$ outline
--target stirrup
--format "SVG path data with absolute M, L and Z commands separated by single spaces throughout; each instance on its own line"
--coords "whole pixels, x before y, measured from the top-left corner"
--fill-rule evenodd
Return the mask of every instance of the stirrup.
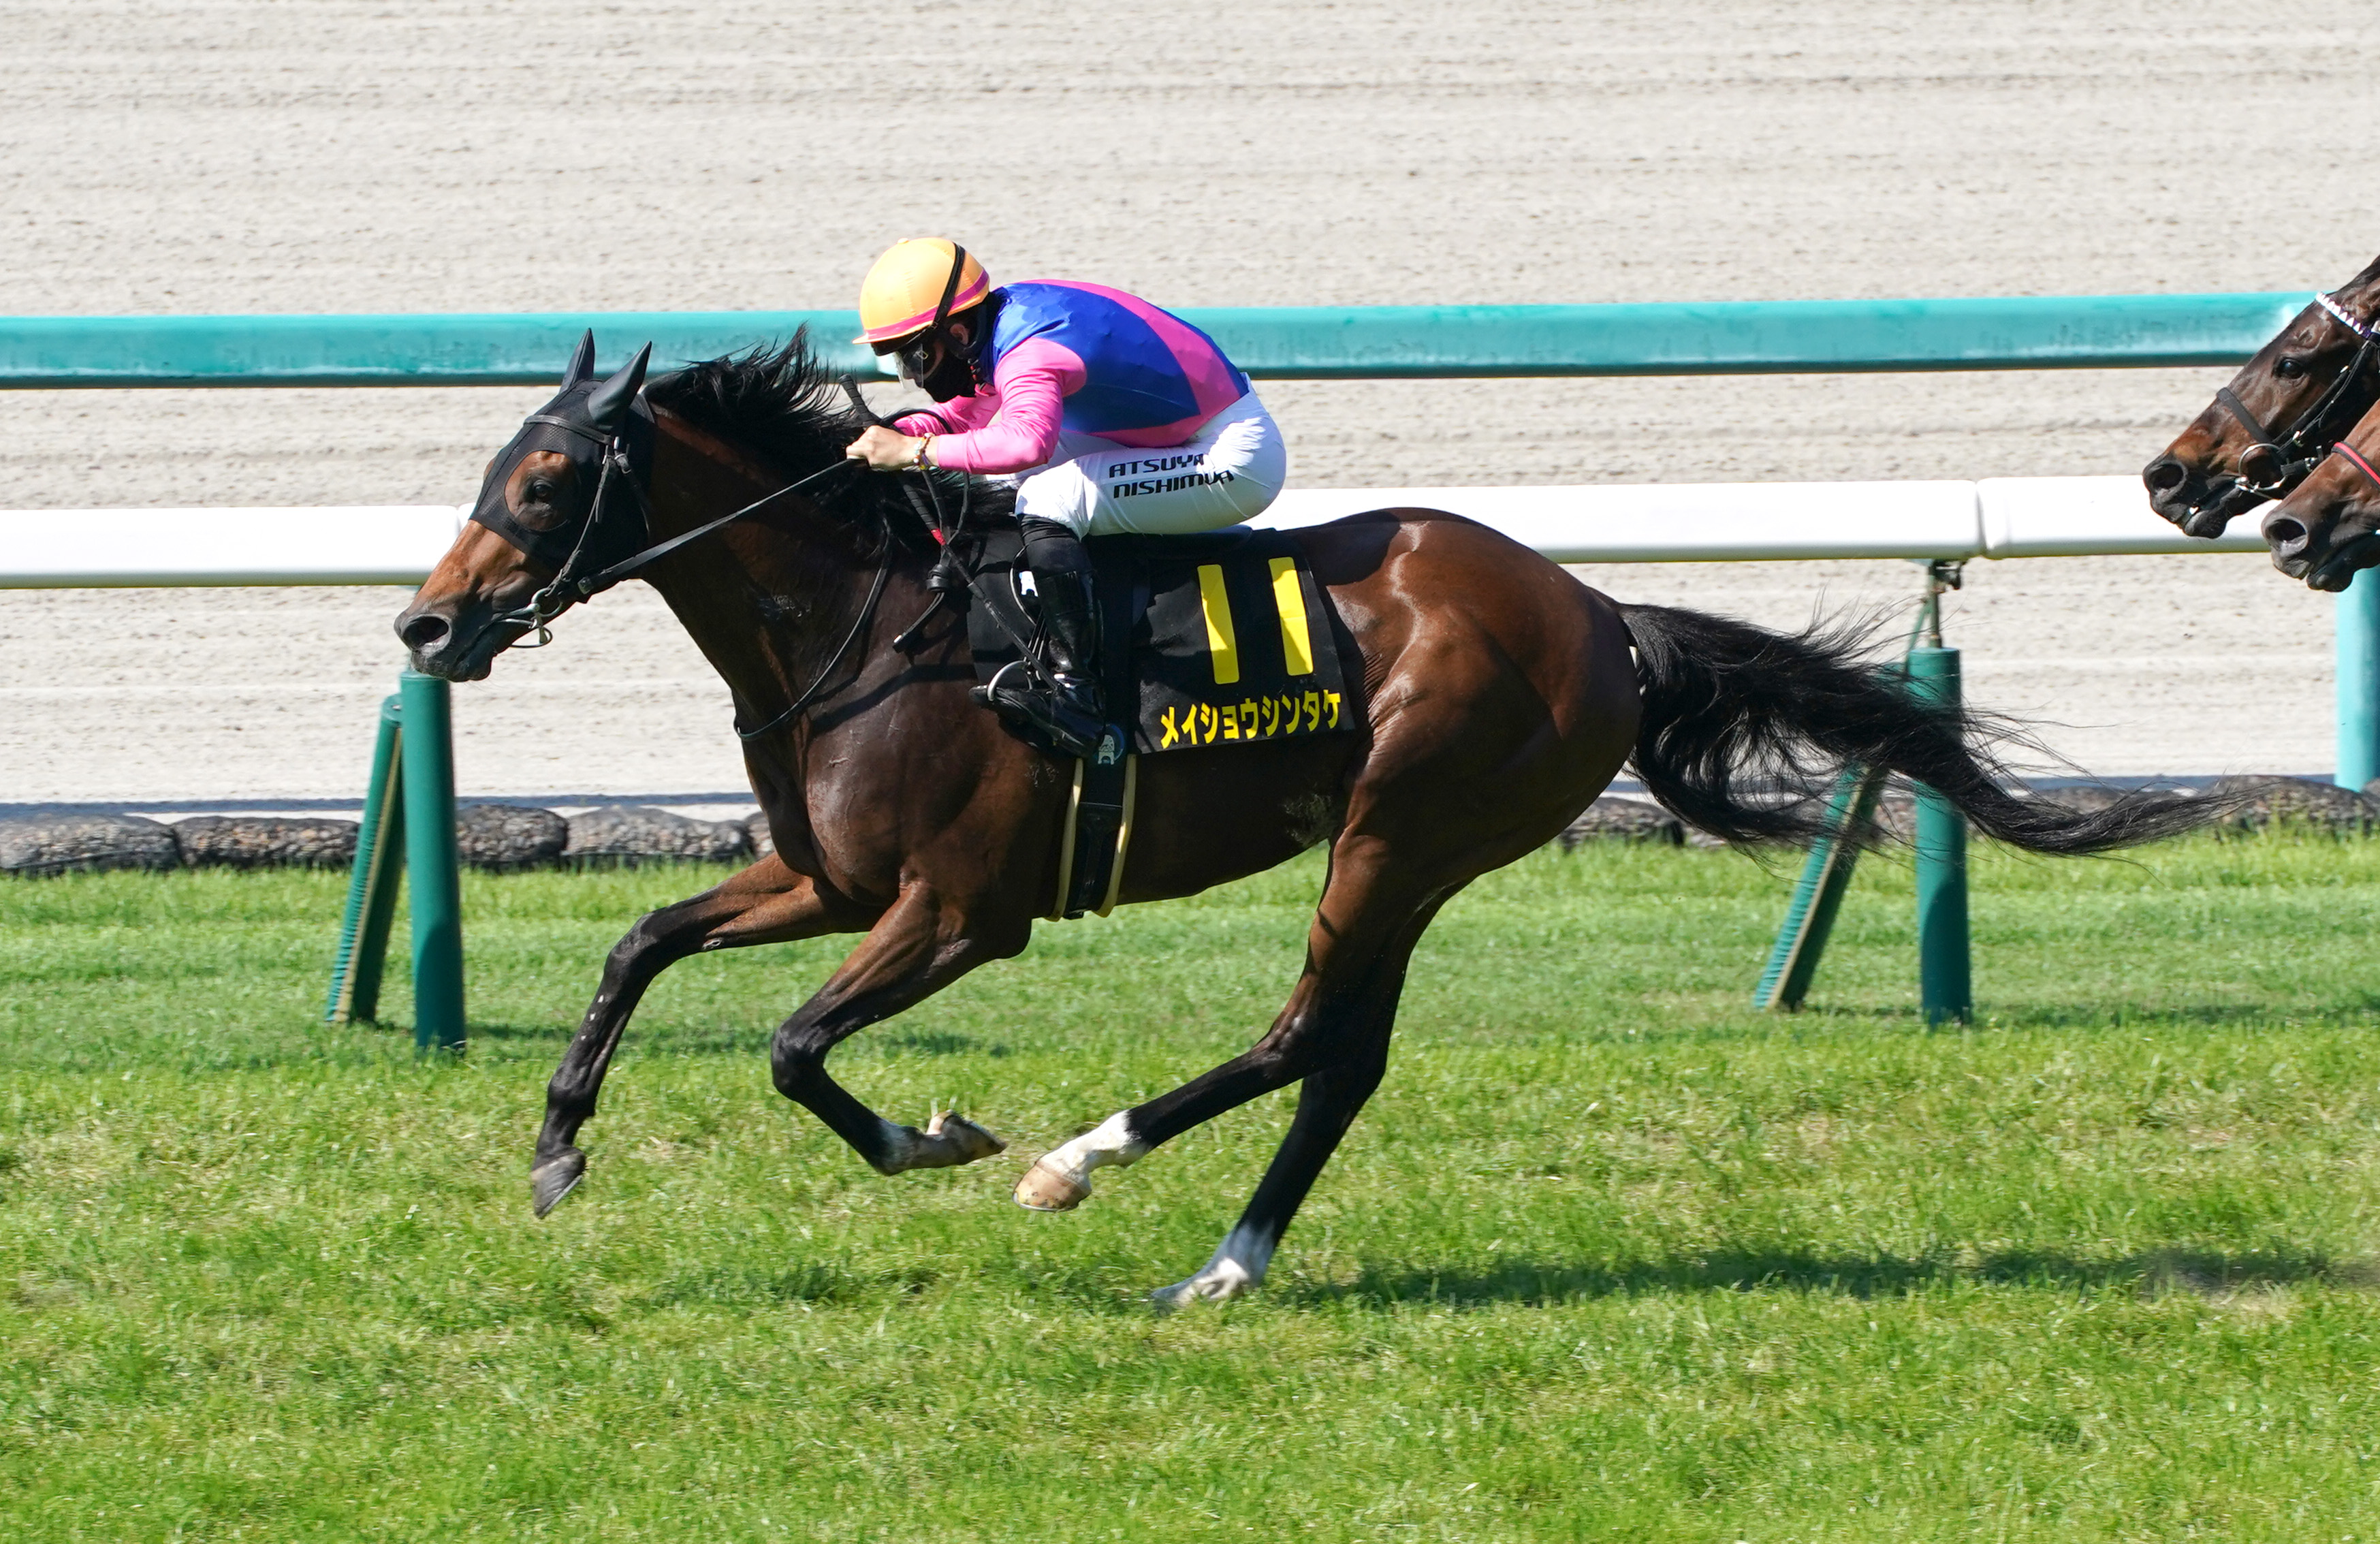
M 1095 715 L 1087 714 L 1065 701 L 1053 687 L 1033 678 L 1020 660 L 1002 666 L 990 683 L 970 688 L 970 699 L 1047 736 L 1062 753 L 1084 760 L 1096 755 L 1108 737 L 1108 726 Z

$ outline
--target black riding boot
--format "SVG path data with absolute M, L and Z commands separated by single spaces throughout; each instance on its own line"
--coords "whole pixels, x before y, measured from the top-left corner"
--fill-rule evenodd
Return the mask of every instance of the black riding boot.
M 1100 684 L 1099 617 L 1090 563 L 1078 539 L 1063 526 L 1031 518 L 1025 523 L 1025 557 L 1038 593 L 1045 644 L 1046 681 L 1027 682 L 1020 670 L 1004 671 L 990 688 L 977 688 L 977 695 L 996 711 L 1039 730 L 1068 754 L 1086 759 L 1095 754 L 1107 732 Z

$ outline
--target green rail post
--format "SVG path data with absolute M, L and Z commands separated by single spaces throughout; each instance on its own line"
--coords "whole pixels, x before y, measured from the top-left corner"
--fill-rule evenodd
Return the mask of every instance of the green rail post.
M 1917 912 L 1921 1006 L 1927 1024 L 1971 1021 L 1973 1010 L 1965 821 L 1960 811 L 1938 793 L 1922 784 L 1917 789 L 1915 822 Z M 1912 650 L 1907 663 L 1912 689 L 1925 699 L 1954 709 L 1961 701 L 1960 651 L 1940 645 L 1937 629 L 1929 644 Z
M 2339 786 L 2359 791 L 2380 773 L 2380 577 L 2368 570 L 2358 573 L 2350 586 L 2335 602 L 2336 703 L 2338 738 L 2335 780 Z
M 375 1021 L 403 858 L 402 741 L 400 698 L 392 695 L 382 703 L 370 774 L 360 821 L 349 891 L 323 1018 L 333 1025 Z
M 403 801 L 410 904 L 417 1048 L 460 1052 L 466 1039 L 459 885 L 449 686 L 443 680 L 407 669 L 400 676 Z
M 1854 833 L 1869 819 L 1887 775 L 1883 770 L 1846 766 L 1828 806 L 1828 833 L 1811 849 L 1767 966 L 1752 997 L 1755 1009 L 1796 1012 L 1805 997 L 1853 871 L 1859 849 Z

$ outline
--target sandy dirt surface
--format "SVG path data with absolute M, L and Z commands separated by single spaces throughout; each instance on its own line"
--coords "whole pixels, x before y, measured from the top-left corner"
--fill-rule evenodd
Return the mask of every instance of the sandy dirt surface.
M 1435 5 L 1177 6 L 730 6 L 77 4 L 0 4 L 12 67 L 0 85 L 0 306 L 18 313 L 663 309 L 847 305 L 872 254 L 899 235 L 953 232 L 1002 274 L 1095 277 L 1175 305 L 1687 299 L 2289 288 L 2336 283 L 2373 255 L 2380 184 L 2328 178 L 2312 219 L 2239 203 L 2336 125 L 2372 121 L 2380 16 L 2353 7 L 2275 20 L 2224 4 Z M 2202 406 L 2223 371 L 1268 386 L 1304 483 L 1315 486 L 1963 477 L 2131 471 Z M 359 783 L 374 703 L 394 678 L 393 591 L 0 592 L 0 802 L 340 796 Z M 2098 772 L 2315 771 L 2330 765 L 2329 608 L 2246 556 L 1976 564 L 1949 622 L 1979 701 L 2058 722 L 2058 748 Z M 0 399 L 12 506 L 456 502 L 539 392 L 420 390 L 11 394 Z M 461 780 L 480 793 L 732 791 L 742 783 L 722 691 L 650 594 L 623 591 L 571 621 L 560 646 L 457 692 Z M 1774 621 L 1909 595 L 1914 569 L 1888 564 L 1602 567 L 1592 581 L 1627 598 L 1678 601 Z

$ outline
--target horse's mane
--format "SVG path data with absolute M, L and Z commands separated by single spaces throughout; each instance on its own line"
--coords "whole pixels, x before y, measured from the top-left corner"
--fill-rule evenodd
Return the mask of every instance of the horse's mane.
M 808 475 L 839 460 L 845 447 L 870 421 L 855 411 L 836 372 L 811 350 L 806 327 L 773 351 L 768 345 L 694 364 L 654 380 L 646 390 L 649 401 L 725 440 L 759 453 L 795 476 Z M 1010 523 L 1014 518 L 1014 490 L 1011 484 L 946 473 L 936 478 L 944 510 L 955 518 L 962 493 L 967 500 L 970 522 Z M 892 529 L 908 531 L 921 527 L 902 483 L 917 486 L 911 477 L 869 476 L 856 479 L 856 493 L 826 500 L 828 506 L 851 511 L 866 498 L 891 518 Z

